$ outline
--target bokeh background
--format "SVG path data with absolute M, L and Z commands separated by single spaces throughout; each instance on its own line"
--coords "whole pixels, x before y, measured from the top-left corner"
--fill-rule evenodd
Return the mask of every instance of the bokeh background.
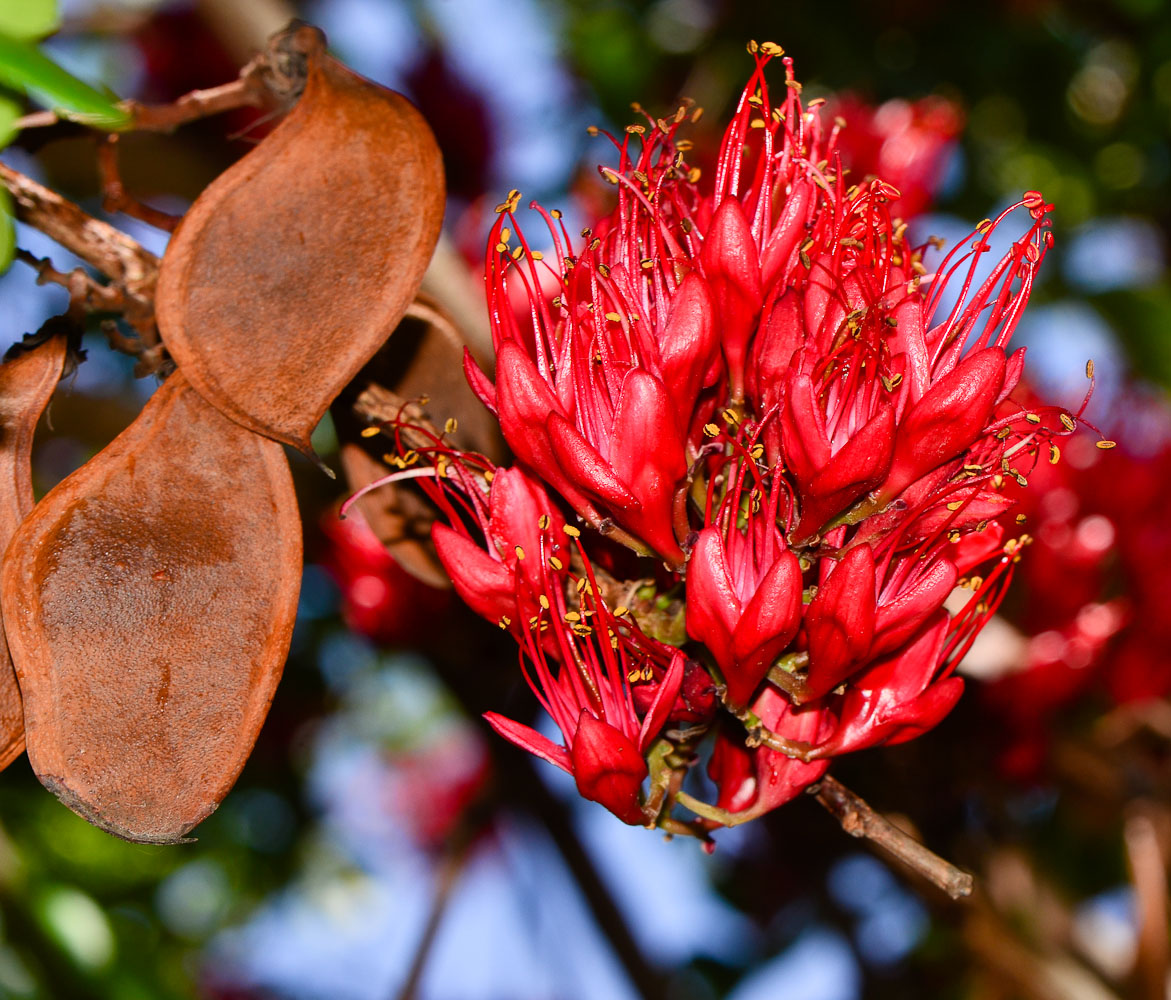
M 919 233 L 954 240 L 1031 188 L 1055 202 L 1055 243 L 1022 328 L 1037 392 L 1076 410 L 1085 389 L 1084 361 L 1094 358 L 1098 382 L 1086 416 L 1120 447 L 1105 453 L 1075 438 L 1061 464 L 1037 476 L 1027 504 L 1031 545 L 1007 607 L 969 658 L 970 690 L 951 718 L 918 742 L 837 762 L 834 774 L 981 880 L 977 900 L 957 905 L 878 859 L 808 798 L 721 837 L 715 855 L 623 825 L 489 734 L 478 715 L 489 707 L 524 719 L 534 712 L 507 642 L 445 594 L 414 583 L 333 512 L 345 489 L 295 459 L 308 553 L 292 653 L 268 722 L 236 788 L 187 847 L 131 846 L 87 826 L 40 787 L 22 758 L 0 776 L 0 997 L 344 1000 L 664 997 L 751 1000 L 895 998 L 1146 1000 L 1167 996 L 1167 861 L 1171 846 L 1171 591 L 1167 488 L 1171 483 L 1171 295 L 1165 260 L 1171 213 L 1171 12 L 1161 0 L 997 0 L 979 5 L 845 0 L 765 5 L 712 0 L 356 0 L 65 1 L 63 26 L 44 49 L 77 75 L 123 96 L 158 102 L 230 80 L 268 34 L 296 15 L 324 27 L 334 52 L 364 75 L 409 94 L 430 120 L 444 151 L 450 190 L 446 237 L 468 292 L 495 203 L 513 186 L 585 221 L 603 197 L 592 167 L 608 150 L 585 126 L 622 129 L 634 100 L 661 114 L 687 94 L 707 109 L 694 137 L 702 160 L 750 70 L 747 39 L 779 41 L 795 59 L 806 100 L 824 96 L 854 127 L 853 157 L 878 172 L 904 170 L 904 208 Z M 88 358 L 55 398 L 35 456 L 38 489 L 46 489 L 96 452 L 130 421 L 155 383 L 133 378 L 131 360 L 109 351 L 96 327 L 87 338 Z M 122 176 L 131 192 L 175 214 L 271 124 L 236 112 L 161 135 L 128 135 L 121 143 Z M 94 139 L 70 125 L 24 131 L 0 158 L 100 213 Z M 0 341 L 7 345 L 65 307 L 67 296 L 18 262 L 0 280 Z M 74 258 L 22 224 L 17 244 L 67 270 Z M 113 221 L 160 254 L 167 235 L 121 215 Z M 327 419 L 314 441 L 336 466 L 337 432 Z

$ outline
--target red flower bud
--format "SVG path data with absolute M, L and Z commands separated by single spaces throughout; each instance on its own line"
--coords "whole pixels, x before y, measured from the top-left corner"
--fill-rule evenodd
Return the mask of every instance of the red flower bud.
M 875 625 L 875 563 L 870 545 L 860 545 L 850 550 L 831 572 L 806 610 L 805 619 L 810 661 L 806 685 L 806 701 L 819 698 L 835 688 L 853 672 L 870 651 Z
M 646 764 L 634 743 L 619 730 L 595 718 L 587 709 L 583 709 L 570 751 L 572 770 L 579 792 L 584 798 L 600 803 L 629 825 L 639 825 L 645 821 L 639 799 L 642 783 L 648 774 Z
M 978 351 L 962 360 L 951 372 L 935 383 L 907 413 L 898 429 L 890 472 L 880 489 L 881 496 L 887 500 L 896 497 L 910 484 L 938 466 L 962 454 L 977 438 L 988 422 L 1004 381 L 1006 364 L 1003 350 L 993 347 Z
M 738 200 L 727 198 L 720 204 L 705 235 L 700 258 L 716 310 L 720 338 L 727 363 L 733 401 L 744 398 L 744 371 L 747 348 L 760 312 L 763 298 L 758 248 Z

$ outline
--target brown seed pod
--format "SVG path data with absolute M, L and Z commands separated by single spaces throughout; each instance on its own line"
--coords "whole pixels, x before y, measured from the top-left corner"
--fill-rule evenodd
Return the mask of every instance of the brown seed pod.
M 29 760 L 42 783 L 78 814 L 112 834 L 141 843 L 173 843 L 214 810 L 234 782 L 252 748 L 278 682 L 293 628 L 301 569 L 301 529 L 284 449 L 225 418 L 176 373 L 161 387 L 132 424 L 102 452 L 50 492 L 18 529 L 5 557 L 0 592 L 14 662 L 23 696 Z
M 302 26 L 292 39 L 307 54 L 308 74 L 304 92 L 286 119 L 257 147 L 210 184 L 187 213 L 170 242 L 161 264 L 156 303 L 158 321 L 166 346 L 193 386 L 212 404 L 240 424 L 312 455 L 309 436 L 331 401 L 378 348 L 412 301 L 438 237 L 444 208 L 443 165 L 428 124 L 403 97 L 355 75 L 323 52 L 320 32 Z
M 504 448 L 497 421 L 474 395 L 463 373 L 464 336 L 439 305 L 425 295 L 417 296 L 391 337 L 339 396 L 333 408 L 334 421 L 341 439 L 340 462 L 347 485 L 355 492 L 393 472 L 379 457 L 395 448 L 389 436 L 361 437 L 361 430 L 398 416 L 431 424 L 456 448 L 479 452 L 496 462 L 502 461 Z M 437 512 L 421 493 L 405 484 L 390 483 L 358 499 L 357 507 L 398 564 L 414 577 L 434 587 L 447 588 L 451 586 L 430 542 L 430 529 Z M 406 447 L 423 446 L 423 440 L 408 436 Z
M 0 365 L 0 553 L 6 547 L 21 522 L 33 510 L 34 500 L 31 473 L 31 452 L 35 427 L 61 376 L 65 356 L 66 338 L 58 336 Z M 0 624 L 0 771 L 24 750 L 24 726 L 22 701 L 3 630 Z

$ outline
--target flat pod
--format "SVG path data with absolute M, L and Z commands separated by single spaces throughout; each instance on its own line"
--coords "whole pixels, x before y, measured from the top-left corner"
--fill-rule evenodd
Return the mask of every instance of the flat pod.
M 307 87 L 289 115 L 260 145 L 214 181 L 188 210 L 162 260 L 156 303 L 158 321 L 166 346 L 194 387 L 225 414 L 247 427 L 312 454 L 308 437 L 334 397 L 381 344 L 413 299 L 438 237 L 445 202 L 441 154 L 426 123 L 405 98 L 353 74 L 321 51 L 318 33 L 303 27 L 295 38 L 309 49 Z
M 31 476 L 31 452 L 35 427 L 61 376 L 65 354 L 65 338 L 58 336 L 0 365 L 0 553 L 6 547 L 21 522 L 33 508 L 35 501 Z M 0 771 L 23 751 L 25 743 L 22 700 L 3 629 L 0 623 Z
M 281 673 L 294 622 L 301 566 L 301 533 L 291 478 L 282 447 L 221 416 L 177 372 L 157 391 L 134 423 L 104 450 L 48 494 L 19 528 L 4 559 L 0 596 L 24 703 L 28 757 L 41 782 L 78 814 L 110 833 L 137 842 L 173 843 L 214 810 L 234 782 L 257 737 Z
M 497 462 L 502 461 L 504 450 L 497 423 L 469 387 L 463 372 L 464 337 L 443 310 L 426 296 L 419 296 L 381 349 L 341 393 L 332 410 L 335 424 L 342 439 L 356 439 L 369 422 L 356 418 L 353 405 L 360 399 L 379 404 L 388 417 L 397 412 L 402 400 L 413 404 L 425 398 L 421 408 L 439 428 L 445 428 L 445 439 L 459 449 L 476 451 Z M 439 562 L 430 539 L 430 530 L 437 514 L 433 506 L 418 492 L 391 482 L 358 499 L 356 506 L 397 563 L 414 577 L 431 586 L 446 589 L 452 584 Z M 392 469 L 377 458 L 391 443 L 382 436 L 347 444 L 340 449 L 340 462 L 346 483 L 356 491 L 391 474 Z

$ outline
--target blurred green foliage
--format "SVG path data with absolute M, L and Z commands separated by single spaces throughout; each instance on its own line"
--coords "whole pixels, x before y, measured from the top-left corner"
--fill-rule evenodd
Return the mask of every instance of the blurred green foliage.
M 57 0 L 0 0 L 0 87 L 7 87 L 18 95 L 26 95 L 66 119 L 97 128 L 115 130 L 127 127 L 132 119 L 129 113 L 117 105 L 118 97 L 108 90 L 98 90 L 67 72 L 41 52 L 36 43 L 58 29 L 61 23 Z M 6 190 L 0 192 L 0 274 L 11 264 L 15 243 L 11 198 Z M 8 145 L 18 133 L 17 122 L 25 109 L 0 89 L 0 149 Z

